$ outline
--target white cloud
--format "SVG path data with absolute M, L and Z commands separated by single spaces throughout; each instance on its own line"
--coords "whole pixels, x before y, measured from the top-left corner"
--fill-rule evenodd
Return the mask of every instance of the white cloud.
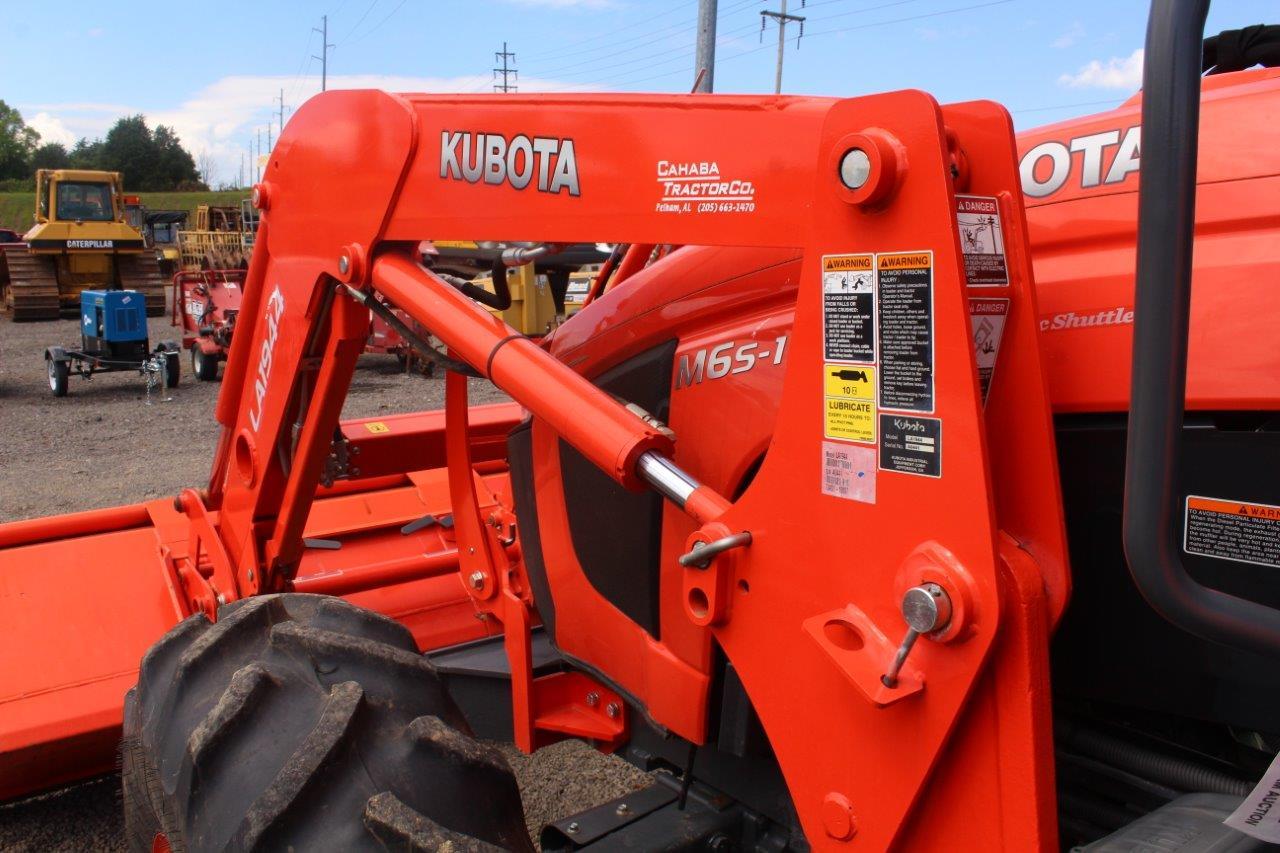
M 1141 87 L 1143 59 L 1143 49 L 1139 48 L 1126 57 L 1113 57 L 1105 62 L 1094 60 L 1081 67 L 1077 73 L 1060 75 L 1059 84 L 1074 88 L 1096 88 L 1133 91 Z
M 40 135 L 42 143 L 60 143 L 69 148 L 73 146 L 78 138 L 61 120 L 47 112 L 40 112 L 34 116 L 26 119 L 27 125 L 36 130 Z
M 80 137 L 100 138 L 119 117 L 141 113 L 152 127 L 160 123 L 171 127 L 198 162 L 204 154 L 211 158 L 217 178 L 229 181 L 239 174 L 241 158 L 261 127 L 264 151 L 267 143 L 265 127 L 271 123 L 273 139 L 278 133 L 278 118 L 270 103 L 283 86 L 287 105 L 294 108 L 316 92 L 289 92 L 297 80 L 287 77 L 263 76 L 228 76 L 215 81 L 174 106 L 162 109 L 144 109 L 127 105 L 78 102 L 74 103 L 24 105 L 24 119 L 48 140 L 73 142 Z M 491 76 L 429 77 L 370 75 L 331 75 L 328 80 L 329 89 L 380 89 L 393 92 L 492 92 Z M 522 77 L 518 82 L 520 92 L 575 91 L 600 91 L 605 86 L 572 84 L 554 80 Z
M 1086 32 L 1084 27 L 1079 21 L 1075 21 L 1068 30 L 1052 42 L 1053 47 L 1059 49 L 1064 49 L 1074 45 L 1083 38 Z

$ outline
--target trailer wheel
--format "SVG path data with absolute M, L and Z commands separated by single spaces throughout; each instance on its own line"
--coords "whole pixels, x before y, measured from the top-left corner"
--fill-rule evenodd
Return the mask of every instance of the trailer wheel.
M 218 371 L 218 358 L 204 353 L 198 344 L 193 344 L 191 351 L 192 370 L 197 379 L 204 381 L 213 381 L 217 379 Z
M 48 379 L 52 394 L 56 397 L 65 397 L 69 389 L 69 364 L 65 359 L 46 358 Z
M 136 687 L 126 695 L 122 760 L 126 837 L 133 850 L 278 849 L 532 851 L 514 778 L 502 755 L 471 737 L 463 717 L 403 625 L 333 597 L 276 593 L 223 606 L 215 625 L 199 614 L 179 623 L 145 655 Z
M 166 387 L 170 388 L 174 388 L 178 386 L 181 375 L 181 361 L 179 352 L 175 351 L 165 351 L 165 373 Z

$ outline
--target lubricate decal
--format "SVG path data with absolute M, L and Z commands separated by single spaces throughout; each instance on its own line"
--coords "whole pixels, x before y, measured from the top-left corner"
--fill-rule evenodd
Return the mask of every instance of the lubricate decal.
M 826 438 L 871 443 L 875 443 L 876 431 L 876 398 L 875 367 L 866 365 L 852 365 L 829 363 L 824 365 L 824 434 Z
M 390 431 L 389 427 L 383 422 L 369 422 L 364 424 L 365 427 L 368 432 L 374 434 L 380 434 L 389 433 Z
M 1261 503 L 1189 495 L 1186 499 L 1183 549 L 1186 553 L 1245 563 L 1280 567 L 1280 507 Z
M 508 138 L 502 135 L 443 130 L 441 134 L 440 178 L 495 185 L 507 184 L 520 191 L 532 185 L 540 192 L 555 194 L 566 192 L 571 196 L 580 196 L 580 187 L 573 140 L 553 137 L 531 137 L 521 134 Z
M 676 214 L 752 213 L 756 210 L 755 187 L 751 180 L 723 173 L 717 161 L 663 160 L 656 162 L 656 181 L 660 189 L 660 197 L 655 206 L 655 212 Z
M 285 300 L 277 284 L 269 297 L 264 318 L 266 325 L 259 356 L 254 387 L 255 399 L 253 408 L 249 412 L 249 419 L 254 431 L 258 430 L 262 412 L 263 401 L 266 393 L 274 359 L 274 350 L 278 339 L 280 319 L 285 307 Z
M 1007 286 L 1009 282 L 1008 269 L 1005 253 L 1003 229 L 997 200 L 993 197 L 957 195 L 957 223 L 959 228 L 967 284 L 971 286 Z
M 876 448 L 825 440 L 822 444 L 823 463 L 822 478 L 822 494 L 874 504 L 876 500 Z
M 884 413 L 880 415 L 880 470 L 937 478 L 941 476 L 942 422 L 938 419 Z
M 987 401 L 997 361 L 1005 323 L 1009 312 L 1010 302 L 1009 298 L 984 298 L 974 297 L 969 299 L 969 308 L 971 319 L 973 339 L 982 400 L 984 407 Z
M 1235 811 L 1222 822 L 1228 826 L 1252 837 L 1271 844 L 1280 843 L 1280 803 L 1280 755 L 1277 755 L 1254 788 L 1242 801 Z
M 1020 176 L 1024 194 L 1033 198 L 1042 198 L 1052 195 L 1067 185 L 1075 164 L 1079 163 L 1078 179 L 1073 183 L 1083 189 L 1123 182 L 1128 175 L 1139 170 L 1141 128 L 1133 125 L 1125 130 L 1113 129 L 1074 138 L 1065 143 L 1058 141 L 1048 141 L 1037 144 L 1024 154 L 1020 162 Z
M 880 404 L 883 409 L 932 414 L 935 406 L 934 384 L 933 252 L 925 251 L 877 254 L 878 306 L 878 324 Z

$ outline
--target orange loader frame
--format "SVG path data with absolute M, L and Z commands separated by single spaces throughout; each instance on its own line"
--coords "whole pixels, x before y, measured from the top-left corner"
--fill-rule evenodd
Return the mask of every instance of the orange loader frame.
M 1070 591 L 1048 397 L 1037 347 L 1037 317 L 1012 130 L 1006 111 L 986 101 L 944 106 L 914 90 L 859 98 L 604 95 L 430 96 L 344 90 L 313 98 L 286 127 L 253 198 L 263 216 L 215 415 L 221 430 L 208 487 L 144 505 L 0 526 L 0 796 L 35 790 L 103 766 L 142 650 L 178 619 L 248 595 L 287 590 L 334 593 L 403 619 L 425 651 L 501 632 L 511 667 L 515 742 L 525 751 L 569 735 L 613 749 L 627 738 L 629 712 L 694 743 L 706 741 L 713 647 L 720 646 L 740 675 L 777 756 L 806 837 L 815 848 L 950 850 L 961 837 L 988 849 L 1046 849 L 1057 846 L 1048 679 L 1048 638 Z M 776 431 L 759 473 L 737 500 L 701 485 L 682 468 L 679 436 L 623 405 L 419 264 L 418 241 L 479 236 L 492 240 L 799 247 L 804 259 Z M 932 413 L 940 423 L 940 477 L 879 470 L 872 503 L 824 494 L 822 258 L 825 254 L 932 253 Z M 539 619 L 521 549 L 523 523 L 504 464 L 504 432 L 531 416 L 538 506 L 563 513 L 547 443 L 562 438 L 623 487 L 664 494 L 667 529 L 688 531 L 682 547 L 663 554 L 660 641 L 596 594 L 579 569 L 548 566 L 561 652 L 582 670 L 533 678 L 530 633 Z M 375 291 L 442 341 L 453 358 L 508 393 L 516 404 L 468 409 L 466 376 L 448 373 L 445 411 L 339 424 L 341 407 L 369 329 L 365 298 Z M 1011 299 L 997 386 L 984 409 L 977 377 L 955 203 L 956 192 L 996 197 L 1006 224 Z M 882 679 L 907 629 L 899 612 L 905 591 L 924 582 L 942 586 L 955 609 L 948 627 L 915 643 L 896 681 Z M 659 163 L 716 170 L 734 182 L 734 201 L 667 201 Z M 866 157 L 864 179 L 848 178 L 851 151 Z

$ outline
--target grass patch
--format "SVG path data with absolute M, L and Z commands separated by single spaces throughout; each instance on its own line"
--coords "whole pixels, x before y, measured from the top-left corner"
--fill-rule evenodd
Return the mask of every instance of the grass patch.
M 217 192 L 169 192 L 139 193 L 143 205 L 152 210 L 183 210 L 194 211 L 197 206 L 204 204 L 219 206 L 234 206 L 240 204 L 240 199 L 247 196 L 247 191 L 232 190 Z M 23 233 L 33 224 L 34 192 L 0 192 L 0 227 L 11 228 Z

